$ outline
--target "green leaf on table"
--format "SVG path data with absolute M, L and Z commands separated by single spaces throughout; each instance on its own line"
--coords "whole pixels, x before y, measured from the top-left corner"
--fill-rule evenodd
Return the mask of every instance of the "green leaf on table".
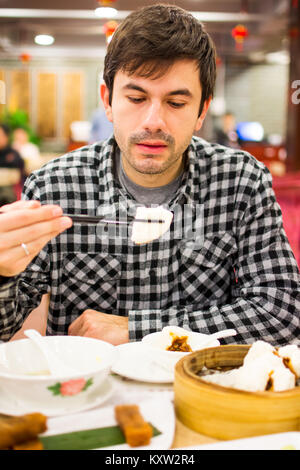
M 86 450 L 119 445 L 126 443 L 124 436 L 118 425 L 109 427 L 86 430 L 76 431 L 69 433 L 47 436 L 39 436 L 39 438 L 42 443 L 45 450 Z M 160 435 L 162 433 L 150 424 L 153 430 L 153 437 Z

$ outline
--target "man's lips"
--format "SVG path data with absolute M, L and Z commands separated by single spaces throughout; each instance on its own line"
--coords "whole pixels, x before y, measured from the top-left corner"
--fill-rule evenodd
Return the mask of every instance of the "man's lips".
M 164 142 L 162 141 L 144 141 L 136 144 L 140 150 L 140 151 L 148 153 L 159 153 L 165 150 L 167 146 L 168 145 Z

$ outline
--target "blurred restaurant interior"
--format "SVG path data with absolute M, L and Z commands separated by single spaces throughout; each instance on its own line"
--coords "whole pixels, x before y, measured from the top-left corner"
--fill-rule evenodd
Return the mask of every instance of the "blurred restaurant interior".
M 163 3 L 173 3 L 191 12 L 202 21 L 216 44 L 217 54 L 217 83 L 214 98 L 200 134 L 204 139 L 241 147 L 266 164 L 273 176 L 273 186 L 282 209 L 285 228 L 295 255 L 300 266 L 300 0 L 178 0 Z M 132 11 L 144 5 L 160 3 L 152 0 L 0 0 L 0 121 L 10 127 L 10 139 L 18 139 L 15 130 L 21 128 L 26 130 L 26 136 L 32 145 L 23 156 L 25 163 L 25 175 L 49 160 L 97 139 L 93 134 L 93 121 L 96 117 L 96 111 L 102 112 L 99 90 L 107 44 L 118 24 Z M 0 186 L 7 184 L 7 174 L 0 171 Z M 112 129 L 105 122 L 102 137 Z M 22 184 L 15 184 L 15 191 L 19 198 Z

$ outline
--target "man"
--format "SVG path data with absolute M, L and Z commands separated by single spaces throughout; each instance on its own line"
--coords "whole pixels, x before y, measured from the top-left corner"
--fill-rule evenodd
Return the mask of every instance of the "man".
M 236 125 L 235 118 L 234 114 L 228 111 L 222 116 L 221 121 L 222 125 L 221 128 L 217 127 L 215 133 L 214 141 L 222 145 L 229 147 L 236 148 L 240 148 L 239 141 L 239 137 L 236 130 Z
M 228 327 L 237 329 L 236 342 L 250 343 L 259 338 L 275 344 L 299 342 L 300 307 L 299 272 L 282 226 L 281 213 L 272 191 L 270 175 L 264 166 L 247 153 L 214 145 L 192 136 L 201 127 L 209 106 L 215 82 L 215 49 L 201 24 L 185 11 L 175 6 L 154 5 L 132 13 L 117 29 L 107 50 L 101 94 L 108 119 L 114 124 L 114 138 L 75 151 L 51 162 L 33 174 L 27 181 L 23 197 L 29 201 L 40 200 L 42 207 L 23 207 L 25 228 L 15 227 L 14 208 L 4 208 L 6 229 L 0 236 L 6 243 L 5 262 L 1 261 L 1 242 L 0 247 L 0 274 L 10 278 L 2 284 L 0 303 L 1 339 L 8 339 L 40 301 L 44 293 L 51 292 L 47 332 L 51 334 L 64 334 L 92 336 L 117 344 L 140 339 L 149 332 L 157 331 L 169 324 L 208 334 Z M 159 239 L 145 245 L 134 245 L 130 238 L 130 228 L 120 233 L 102 225 L 74 224 L 60 213 L 108 216 L 117 220 L 135 214 L 138 205 L 162 205 L 174 213 L 174 220 L 169 232 Z M 36 227 L 42 226 L 41 241 L 37 236 Z M 24 268 L 26 260 L 31 262 L 23 273 L 16 277 Z M 47 204 L 58 204 L 60 208 L 47 208 Z M 58 224 L 60 219 L 66 224 L 67 230 Z M 13 261 L 8 265 L 10 252 Z
M 4 124 L 0 124 L 0 205 L 11 203 L 17 200 L 17 185 L 22 186 L 23 182 L 24 168 L 24 161 L 18 152 L 11 147 L 9 140 L 9 128 Z
M 112 123 L 108 120 L 104 109 L 98 108 L 92 115 L 91 123 L 91 127 L 89 141 L 90 144 L 100 141 L 108 139 L 113 133 L 113 127 Z
M 13 136 L 12 146 L 21 156 L 24 161 L 25 165 L 25 171 L 26 175 L 28 175 L 35 170 L 42 166 L 42 160 L 41 160 L 39 147 L 35 144 L 29 141 L 29 134 L 27 130 L 21 127 L 14 129 Z

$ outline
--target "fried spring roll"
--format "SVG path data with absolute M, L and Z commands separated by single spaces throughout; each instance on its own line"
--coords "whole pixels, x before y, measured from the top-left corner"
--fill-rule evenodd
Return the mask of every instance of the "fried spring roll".
M 116 420 L 122 431 L 125 437 L 126 441 L 131 447 L 149 445 L 152 435 L 152 427 L 146 422 L 141 414 L 138 405 L 119 405 L 115 407 L 115 416 Z
M 4 449 L 13 448 L 14 446 L 23 442 L 29 441 L 37 438 L 38 434 L 46 431 L 47 427 L 46 423 L 47 417 L 40 413 L 33 413 L 20 416 L 11 416 L 0 414 L 0 449 Z
M 32 440 L 17 444 L 13 446 L 13 450 L 43 450 L 43 446 L 40 440 L 38 439 L 34 439 L 36 440 Z

